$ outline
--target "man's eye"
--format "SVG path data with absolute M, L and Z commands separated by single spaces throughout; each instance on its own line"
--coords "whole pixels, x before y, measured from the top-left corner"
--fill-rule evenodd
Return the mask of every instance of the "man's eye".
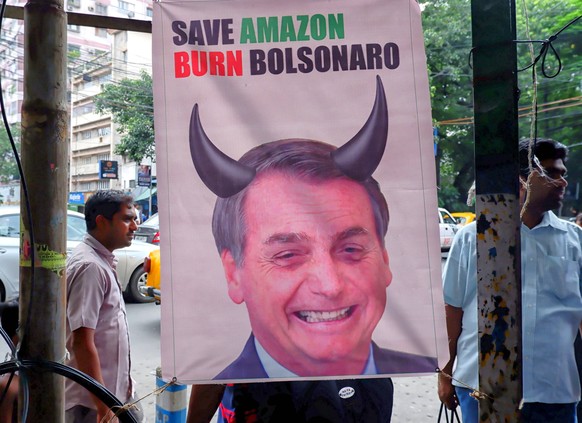
M 283 253 L 277 254 L 275 257 L 275 259 L 286 260 L 288 260 L 296 256 L 296 253 L 294 252 L 285 252 Z
M 338 248 L 337 252 L 339 256 L 347 260 L 360 260 L 364 255 L 366 250 L 363 246 L 354 244 L 346 244 L 348 245 L 343 245 Z
M 273 255 L 272 260 L 273 263 L 279 266 L 285 267 L 300 264 L 306 260 L 306 254 L 300 251 L 295 251 L 287 250 Z

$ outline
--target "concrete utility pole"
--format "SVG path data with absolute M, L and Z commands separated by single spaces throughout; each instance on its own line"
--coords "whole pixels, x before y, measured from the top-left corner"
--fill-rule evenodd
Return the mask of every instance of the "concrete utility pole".
M 22 130 L 21 146 L 22 164 L 29 193 L 31 221 L 25 202 L 21 203 L 22 222 L 20 284 L 20 359 L 30 358 L 62 362 L 65 352 L 65 288 L 64 277 L 66 250 L 66 210 L 68 186 L 68 123 L 66 69 L 67 37 L 67 19 L 62 0 L 29 0 L 24 9 L 24 97 L 22 109 Z M 64 379 L 56 374 L 32 371 L 27 373 L 30 389 L 29 422 L 62 422 L 64 418 Z M 22 408 L 22 383 L 19 402 Z
M 518 406 L 522 397 L 521 348 L 521 302 L 520 213 L 518 175 L 517 65 L 515 39 L 515 0 L 472 0 L 473 62 L 474 86 L 476 183 L 477 195 L 476 208 L 477 220 L 477 264 L 480 367 L 479 372 L 479 390 L 486 396 L 479 398 L 479 417 L 481 422 L 519 422 Z

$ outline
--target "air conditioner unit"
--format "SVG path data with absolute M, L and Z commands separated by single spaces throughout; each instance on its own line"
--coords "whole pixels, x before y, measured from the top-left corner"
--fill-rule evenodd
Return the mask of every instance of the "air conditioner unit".
M 94 6 L 88 6 L 88 11 L 93 12 L 94 10 Z
M 136 14 L 132 11 L 128 11 L 127 14 L 129 18 L 133 18 L 135 15 Z

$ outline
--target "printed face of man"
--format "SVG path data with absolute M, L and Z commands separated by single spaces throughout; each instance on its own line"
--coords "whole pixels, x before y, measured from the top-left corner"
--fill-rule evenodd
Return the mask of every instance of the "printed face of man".
M 230 298 L 236 303 L 246 303 L 253 333 L 267 352 L 283 366 L 301 376 L 313 375 L 360 374 L 368 358 L 372 334 L 384 311 L 386 300 L 386 289 L 392 279 L 387 253 L 378 239 L 371 204 L 365 189 L 355 182 L 342 179 L 309 183 L 277 172 L 258 176 L 248 191 L 244 206 L 247 230 L 243 264 L 237 267 L 229 251 L 221 253 L 227 279 Z

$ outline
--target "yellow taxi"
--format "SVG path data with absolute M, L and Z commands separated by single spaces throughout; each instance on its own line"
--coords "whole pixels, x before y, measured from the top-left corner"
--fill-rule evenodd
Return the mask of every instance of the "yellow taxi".
M 475 220 L 476 217 L 475 213 L 471 212 L 454 212 L 450 214 L 456 219 L 458 225 L 460 226 L 464 226 L 470 223 Z
M 139 287 L 141 294 L 153 298 L 158 306 L 161 301 L 161 285 L 160 262 L 160 250 L 157 249 L 150 252 L 149 256 L 144 259 L 144 269 L 147 274 L 147 279 L 145 284 Z

